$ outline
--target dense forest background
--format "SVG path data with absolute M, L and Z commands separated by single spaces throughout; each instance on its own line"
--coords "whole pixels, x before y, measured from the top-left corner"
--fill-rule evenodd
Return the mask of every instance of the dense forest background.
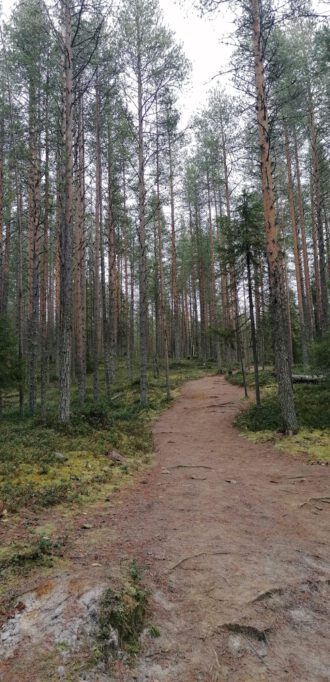
M 253 0 L 232 2 L 237 20 L 231 69 L 236 96 L 215 85 L 186 128 L 181 123 L 178 99 L 189 76 L 190 66 L 173 33 L 165 26 L 157 0 L 126 0 L 108 5 L 101 2 L 21 0 L 1 27 L 0 62 L 0 402 L 18 387 L 20 415 L 40 413 L 45 419 L 57 385 L 56 402 L 60 422 L 70 421 L 72 395 L 82 406 L 87 399 L 111 401 L 119 363 L 124 364 L 129 383 L 139 376 L 141 404 L 148 405 L 148 375 L 165 376 L 164 391 L 170 397 L 170 362 L 198 358 L 204 363 L 216 360 L 219 371 L 245 370 L 253 364 L 256 377 L 256 400 L 259 405 L 258 368 L 275 364 L 284 429 L 298 430 L 291 381 L 292 365 L 299 364 L 303 373 L 317 355 L 322 372 L 327 370 L 329 339 L 330 205 L 329 113 L 330 101 L 330 29 L 324 17 L 316 15 L 312 4 Z M 212 11 L 224 2 L 206 2 L 201 10 Z

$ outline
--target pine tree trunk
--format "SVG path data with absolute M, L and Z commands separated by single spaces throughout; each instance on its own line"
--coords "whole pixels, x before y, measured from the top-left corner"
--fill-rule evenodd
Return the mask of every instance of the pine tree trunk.
M 112 388 L 111 371 L 111 359 L 110 336 L 110 331 L 108 317 L 109 312 L 107 304 L 106 285 L 105 260 L 103 230 L 103 226 L 102 203 L 100 206 L 100 249 L 101 271 L 101 285 L 102 307 L 102 317 L 103 339 L 103 353 L 104 359 L 105 379 L 106 395 L 108 403 L 111 399 Z M 102 176 L 100 176 L 101 185 L 100 190 L 102 197 Z
M 0 127 L 0 316 L 5 312 L 4 301 L 4 247 L 3 240 L 4 196 L 4 121 L 3 116 L 1 116 Z
M 307 328 L 309 341 L 311 341 L 313 337 L 314 327 L 314 321 L 313 304 L 308 256 L 307 248 L 306 231 L 305 216 L 301 183 L 301 177 L 296 130 L 294 129 L 295 162 L 297 182 L 298 196 L 299 219 L 301 234 L 302 248 L 306 298 L 307 322 Z
M 172 141 L 170 131 L 168 131 L 169 170 L 170 201 L 171 217 L 171 285 L 173 320 L 172 326 L 174 333 L 174 356 L 176 360 L 180 360 L 180 336 L 179 313 L 178 299 L 177 282 L 177 269 L 176 246 L 175 210 L 174 201 L 174 172 L 172 154 Z
M 295 211 L 293 182 L 292 171 L 292 166 L 287 125 L 285 123 L 284 127 L 285 149 L 287 166 L 288 180 L 288 193 L 290 217 L 293 238 L 294 256 L 296 280 L 297 289 L 298 307 L 300 327 L 300 333 L 302 352 L 303 365 L 307 367 L 308 361 L 308 357 L 304 310 L 304 296 L 301 261 L 298 227 L 297 224 Z
M 100 242 L 101 220 L 101 207 L 102 197 L 101 190 L 102 182 L 101 175 L 102 171 L 101 164 L 100 131 L 100 108 L 99 79 L 97 73 L 95 91 L 96 109 L 96 172 L 95 203 L 95 235 L 94 258 L 94 289 L 93 312 L 93 344 L 94 348 L 93 363 L 93 396 L 95 401 L 98 401 L 100 396 L 99 385 L 99 364 L 100 342 Z
M 60 389 L 59 404 L 59 421 L 66 423 L 70 419 L 71 385 L 72 303 L 72 258 L 73 204 L 73 77 L 71 7 L 68 1 L 62 1 L 64 45 L 63 58 L 63 140 L 61 190 L 61 217 L 59 243 L 60 277 L 59 326 L 59 385 Z
M 110 353 L 111 385 L 114 383 L 116 371 L 117 341 L 117 284 L 116 261 L 116 239 L 114 210 L 113 199 L 113 170 L 112 147 L 110 119 L 108 125 L 108 256 L 109 278 L 109 316 L 108 314 L 109 326 Z
M 251 258 L 251 254 L 249 250 L 247 250 L 246 257 L 247 272 L 248 290 L 249 308 L 251 331 L 252 347 L 254 368 L 255 382 L 256 404 L 259 408 L 261 404 L 260 392 L 259 369 L 258 351 L 257 344 L 256 328 L 255 319 L 253 297 L 252 277 Z
M 44 418 L 46 416 L 47 404 L 48 375 L 49 355 L 49 347 L 47 317 L 48 276 L 48 243 L 49 221 L 49 208 L 50 198 L 49 175 L 49 97 L 48 93 L 49 85 L 49 74 L 47 73 L 46 85 L 45 120 L 46 135 L 45 138 L 45 174 L 44 197 L 43 243 L 42 250 L 42 264 L 40 294 L 40 323 L 41 333 L 40 337 L 41 347 L 41 366 L 40 370 L 41 376 L 41 384 L 40 388 L 41 402 L 41 413 Z
M 128 274 L 129 260 L 129 232 L 126 201 L 127 201 L 126 193 L 126 169 L 124 164 L 123 169 L 123 185 L 124 231 L 123 239 L 124 245 L 124 308 L 125 322 L 126 344 L 126 359 L 128 380 L 132 383 L 132 365 L 131 342 L 130 317 L 129 286 L 129 278 Z
M 320 332 L 323 333 L 327 327 L 329 314 L 328 309 L 328 293 L 327 286 L 326 265 L 324 236 L 322 216 L 321 181 L 320 172 L 320 168 L 317 131 L 316 127 L 313 101 L 310 92 L 309 120 L 311 144 L 312 168 L 312 195 L 314 218 L 315 222 L 314 229 L 316 228 L 318 252 L 320 286 L 321 304 L 319 324 Z
M 318 335 L 322 333 L 322 298 L 321 285 L 320 268 L 318 247 L 317 224 L 313 194 L 313 180 L 311 174 L 310 190 L 311 188 L 311 206 L 312 228 L 313 259 L 314 265 L 315 296 L 315 323 L 316 331 Z
M 159 327 L 159 332 L 158 336 L 159 340 L 159 346 L 157 350 L 160 357 L 164 357 L 165 353 L 164 339 L 165 329 L 165 303 L 164 280 L 163 247 L 162 223 L 161 208 L 160 183 L 160 172 L 159 149 L 159 136 L 158 113 L 158 103 L 156 97 L 156 186 L 157 206 L 156 210 L 157 232 L 158 253 L 156 257 L 158 258 L 159 278 L 159 308 L 160 312 Z
M 228 332 L 233 332 L 237 326 L 238 322 L 235 325 L 236 311 L 238 309 L 237 302 L 237 296 L 236 277 L 233 266 L 229 266 L 229 287 L 228 284 L 228 276 L 226 271 L 226 279 L 224 283 L 226 291 L 226 300 L 227 310 L 226 312 L 227 328 Z M 227 151 L 225 133 L 222 118 L 221 119 L 221 133 L 223 158 L 224 178 L 226 209 L 227 218 L 229 223 L 231 222 L 231 206 L 229 180 L 229 174 L 227 160 Z M 231 358 L 231 347 L 227 345 L 226 353 L 227 357 L 227 365 L 230 372 L 231 370 L 232 361 Z M 238 355 L 241 356 L 241 349 L 237 348 Z M 222 239 L 222 244 L 224 247 L 224 239 Z M 237 341 L 240 337 L 236 335 Z
M 76 199 L 75 203 L 74 250 L 74 263 L 75 267 L 74 274 L 74 298 L 75 304 L 74 308 L 75 330 L 76 375 L 77 376 L 78 396 L 80 404 L 84 404 L 86 396 L 86 290 L 85 283 L 86 279 L 85 274 L 85 173 L 84 150 L 84 134 L 83 101 L 81 96 L 79 103 L 78 111 L 77 134 L 77 167 L 75 189 L 75 195 Z
M 139 252 L 139 295 L 140 317 L 140 401 L 143 406 L 148 405 L 148 383 L 147 376 L 148 344 L 147 336 L 148 324 L 147 285 L 146 235 L 145 237 L 145 201 L 146 197 L 145 180 L 144 132 L 143 83 L 141 61 L 141 55 L 139 52 L 137 69 L 138 81 L 138 157 L 139 161 L 138 172 L 138 230 Z
M 211 338 L 212 340 L 217 325 L 216 312 L 216 295 L 215 272 L 214 240 L 213 225 L 212 214 L 211 199 L 210 182 L 209 178 L 209 174 L 207 171 L 207 186 L 208 208 L 209 235 L 210 251 L 210 320 Z M 214 345 L 211 342 L 211 347 L 212 355 L 214 355 L 212 346 Z
M 40 169 L 39 146 L 37 127 L 37 119 L 38 115 L 37 106 L 38 95 L 35 84 L 31 81 L 29 95 L 29 147 L 30 151 L 29 168 L 29 216 L 28 220 L 29 232 L 29 305 L 28 340 L 29 372 L 29 409 L 31 414 L 35 413 L 37 393 L 37 367 L 38 353 L 39 319 L 40 273 L 40 242 L 41 238 L 40 191 Z
M 256 105 L 259 136 L 262 188 L 266 235 L 266 247 L 270 277 L 270 288 L 276 375 L 277 377 L 279 399 L 284 430 L 288 432 L 297 432 L 298 424 L 295 409 L 288 353 L 284 285 L 281 270 L 281 254 L 278 237 L 276 218 L 269 130 L 264 69 L 263 40 L 261 32 L 260 7 L 260 0 L 249 0 L 252 14 L 252 33 L 254 52 L 256 95 Z

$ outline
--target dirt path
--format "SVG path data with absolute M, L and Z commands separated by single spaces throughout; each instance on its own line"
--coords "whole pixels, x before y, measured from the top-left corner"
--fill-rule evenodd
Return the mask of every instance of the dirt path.
M 6 682 L 44 682 L 49 679 L 66 679 L 102 682 L 114 678 L 97 673 L 67 677 L 65 655 L 55 677 L 37 659 L 39 649 L 60 640 L 76 644 L 79 618 L 85 607 L 90 610 L 107 578 L 109 567 L 131 558 L 145 567 L 145 579 L 151 595 L 151 622 L 160 629 L 160 638 L 146 637 L 142 655 L 135 670 L 117 672 L 115 678 L 131 682 L 283 682 L 330 682 L 330 578 L 329 521 L 330 501 L 329 468 L 309 465 L 264 445 L 256 445 L 243 439 L 232 426 L 233 417 L 241 405 L 241 391 L 216 376 L 188 383 L 176 403 L 159 419 L 154 428 L 156 458 L 154 466 L 139 477 L 134 487 L 118 495 L 117 502 L 111 509 L 104 503 L 90 520 L 92 529 L 77 536 L 71 551 L 71 565 L 66 573 L 54 577 L 41 593 L 15 617 L 2 642 L 5 662 L 0 670 L 0 679 Z M 44 615 L 53 611 L 57 604 L 55 625 Z M 30 665 L 30 676 L 24 676 L 25 667 Z

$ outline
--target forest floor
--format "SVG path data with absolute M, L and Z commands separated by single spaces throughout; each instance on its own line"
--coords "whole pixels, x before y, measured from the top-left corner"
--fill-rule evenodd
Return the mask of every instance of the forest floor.
M 235 416 L 244 404 L 241 388 L 228 384 L 223 377 L 214 376 L 187 383 L 176 401 L 154 424 L 155 459 L 151 467 L 137 474 L 133 485 L 69 514 L 65 508 L 41 511 L 38 520 L 40 527 L 55 524 L 67 537 L 65 557 L 58 565 L 17 578 L 0 637 L 0 679 L 4 682 L 44 682 L 51 680 L 102 682 L 117 680 L 124 682 L 328 682 L 330 678 L 330 550 L 329 545 L 330 467 L 311 466 L 303 456 L 292 457 L 269 444 L 247 441 L 232 424 Z M 103 590 L 119 582 L 120 576 L 133 567 L 143 569 L 143 587 L 148 593 L 147 619 L 139 653 L 129 665 L 125 657 L 105 669 L 96 639 L 92 656 L 90 632 L 95 628 L 97 603 Z

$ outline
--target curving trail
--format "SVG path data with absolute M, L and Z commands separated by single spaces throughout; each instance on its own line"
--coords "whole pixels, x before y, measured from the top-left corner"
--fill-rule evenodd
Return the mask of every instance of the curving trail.
M 179 400 L 160 418 L 154 429 L 158 465 L 150 472 L 143 497 L 138 499 L 130 519 L 133 524 L 132 533 L 141 562 L 149 567 L 148 579 L 153 596 L 154 620 L 159 625 L 161 637 L 148 647 L 133 679 L 174 682 L 212 681 L 249 682 L 265 681 L 325 682 L 330 680 L 330 547 L 330 468 L 308 465 L 266 445 L 254 444 L 243 439 L 231 423 L 241 404 L 241 391 L 219 377 L 209 377 L 186 385 Z
M 133 487 L 119 494 L 114 508 L 99 507 L 89 521 L 93 528 L 86 543 L 86 535 L 77 537 L 73 546 L 71 561 L 76 563 L 76 591 L 84 595 L 104 582 L 110 566 L 133 558 L 145 567 L 145 579 L 151 595 L 151 623 L 161 631 L 158 638 L 145 637 L 143 650 L 135 669 L 118 669 L 114 677 L 95 672 L 81 677 L 67 676 L 65 664 L 58 677 L 44 676 L 17 677 L 17 660 L 31 660 L 31 645 L 28 654 L 23 637 L 11 667 L 4 668 L 3 681 L 63 679 L 103 682 L 111 679 L 134 682 L 330 682 L 330 578 L 329 521 L 330 501 L 329 468 L 310 465 L 275 450 L 269 445 L 254 444 L 245 440 L 232 426 L 233 417 L 241 407 L 242 390 L 227 384 L 222 377 L 208 377 L 185 385 L 180 398 L 161 417 L 154 426 L 156 456 L 154 466 L 140 475 Z M 60 576 L 62 597 L 68 595 L 69 605 L 67 622 L 77 610 L 78 597 L 73 595 L 71 568 L 70 575 Z

